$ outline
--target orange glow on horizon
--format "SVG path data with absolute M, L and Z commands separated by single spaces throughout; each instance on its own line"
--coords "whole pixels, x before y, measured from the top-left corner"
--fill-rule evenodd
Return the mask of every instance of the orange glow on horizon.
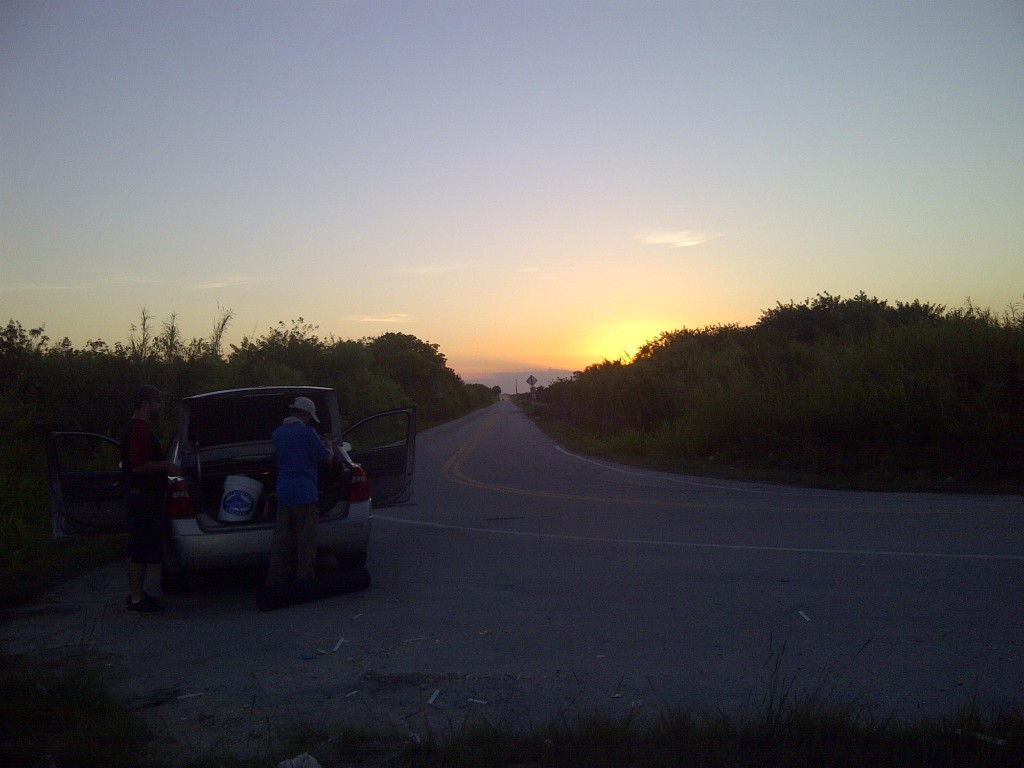
M 607 360 L 629 362 L 645 343 L 656 338 L 664 332 L 671 329 L 671 324 L 652 321 L 622 321 L 597 327 L 586 339 L 582 345 L 584 356 L 591 358 L 591 364 L 599 363 Z

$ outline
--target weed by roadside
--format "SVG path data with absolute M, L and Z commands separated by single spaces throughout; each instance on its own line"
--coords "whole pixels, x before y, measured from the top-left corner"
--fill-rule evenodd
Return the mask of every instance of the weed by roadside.
M 98 675 L 84 656 L 72 656 L 57 663 L 38 661 L 17 657 L 0 657 L 0 717 L 5 735 L 0 738 L 0 764 L 28 768 L 132 768 L 143 764 L 149 735 L 140 720 L 114 702 Z
M 1019 713 L 995 713 L 989 718 L 974 710 L 966 710 L 951 719 L 911 725 L 888 722 L 863 722 L 845 711 L 806 703 L 767 715 L 737 721 L 720 713 L 709 715 L 688 711 L 667 712 L 652 722 L 593 713 L 527 730 L 520 730 L 482 720 L 469 722 L 447 734 L 432 734 L 398 741 L 368 736 L 353 749 L 338 748 L 344 737 L 295 747 L 295 754 L 305 751 L 316 757 L 322 768 L 385 766 L 393 768 L 611 768 L 621 766 L 672 766 L 676 768 L 754 768 L 760 766 L 828 766 L 838 768 L 886 768 L 890 766 L 922 766 L 933 768 L 1018 766 L 1024 763 L 1024 717 Z
M 985 712 L 976 707 L 966 707 L 951 717 L 911 723 L 864 718 L 846 708 L 831 706 L 813 699 L 775 699 L 738 715 L 682 709 L 668 710 L 652 718 L 586 713 L 526 729 L 475 717 L 446 731 L 405 732 L 359 728 L 293 728 L 275 733 L 274 748 L 259 760 L 225 754 L 197 756 L 185 768 L 275 768 L 285 759 L 309 752 L 323 768 L 609 768 L 621 766 L 674 766 L 681 768 L 784 766 L 833 766 L 837 768 L 1004 766 L 1024 766 L 1024 713 L 1015 710 Z M 32 768 L 165 768 L 170 763 L 156 748 L 140 716 L 114 703 L 88 658 L 80 653 L 54 663 L 17 657 L 0 657 L 0 717 L 5 735 L 0 738 L 0 764 Z

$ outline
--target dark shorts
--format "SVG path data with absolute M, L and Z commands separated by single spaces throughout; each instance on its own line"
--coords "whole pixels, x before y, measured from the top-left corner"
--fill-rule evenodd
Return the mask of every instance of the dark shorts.
M 134 491 L 130 489 L 127 496 L 127 525 L 130 537 L 128 548 L 128 558 L 130 562 L 141 564 L 159 564 L 161 559 L 165 520 L 163 493 L 149 490 Z

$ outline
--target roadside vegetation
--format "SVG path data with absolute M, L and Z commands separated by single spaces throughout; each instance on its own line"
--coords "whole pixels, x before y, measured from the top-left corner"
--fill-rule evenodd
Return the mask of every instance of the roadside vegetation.
M 0 663 L 0 715 L 6 727 L 0 738 L 0 764 L 30 768 L 272 768 L 307 753 L 323 768 L 617 768 L 628 766 L 673 766 L 679 768 L 756 768 L 767 766 L 866 768 L 917 766 L 924 768 L 1016 768 L 1024 763 L 1024 719 L 1019 712 L 984 712 L 969 707 L 945 719 L 908 723 L 862 715 L 855 711 L 787 696 L 781 686 L 749 711 L 735 716 L 678 709 L 642 718 L 636 714 L 617 717 L 597 713 L 570 715 L 525 730 L 480 718 L 453 725 L 444 732 L 347 728 L 290 728 L 266 736 L 259 756 L 169 754 L 158 735 L 150 733 L 138 712 L 125 710 L 109 698 L 95 664 L 82 653 L 57 663 L 6 659 Z
M 1024 492 L 1024 307 L 1017 305 L 998 315 L 971 305 L 953 310 L 918 302 L 890 304 L 861 294 L 847 300 L 825 294 L 801 304 L 777 305 L 751 327 L 723 326 L 665 332 L 630 360 L 604 361 L 540 390 L 521 404 L 544 428 L 578 450 L 665 469 L 835 486 L 926 490 Z M 176 399 L 203 391 L 268 384 L 310 384 L 336 387 L 343 415 L 351 420 L 385 408 L 416 405 L 422 426 L 449 420 L 495 400 L 498 392 L 461 382 L 436 345 L 396 333 L 359 340 L 322 338 L 301 318 L 224 349 L 222 340 L 232 314 L 224 311 L 208 339 L 183 340 L 174 317 L 158 325 L 144 310 L 127 343 L 88 342 L 82 349 L 10 320 L 0 336 L 0 575 L 0 610 L 32 600 L 58 580 L 122 556 L 124 541 L 53 542 L 50 532 L 44 445 L 46 433 L 63 428 L 117 435 L 138 384 L 154 383 Z M 1024 764 L 1024 714 L 966 709 L 945 720 L 908 723 L 875 719 L 809 699 L 794 701 L 782 692 L 740 716 L 679 710 L 652 718 L 583 716 L 522 731 L 482 719 L 423 737 L 349 729 L 278 734 L 258 761 L 229 756 L 197 757 L 189 768 L 264 768 L 308 750 L 324 768 L 347 766 L 441 767 L 584 766 L 1016 766 Z M 165 766 L 138 716 L 110 701 L 93 660 L 76 655 L 56 660 L 0 658 L 0 764 L 57 768 L 84 766 Z
M 645 344 L 632 360 L 603 361 L 538 391 L 526 407 L 548 431 L 580 450 L 671 470 L 835 486 L 900 490 L 1024 492 L 1024 304 L 1015 304 L 1000 315 L 971 305 L 955 309 L 917 302 L 893 304 L 861 294 L 849 300 L 824 294 L 800 304 L 791 303 L 763 311 L 758 322 L 749 328 L 732 325 L 670 331 Z
M 684 711 L 664 713 L 650 722 L 628 716 L 616 718 L 594 713 L 521 732 L 484 721 L 468 724 L 450 734 L 406 743 L 385 762 L 373 762 L 367 747 L 376 746 L 379 757 L 381 744 L 364 743 L 359 751 L 337 756 L 321 747 L 332 759 L 324 768 L 348 765 L 390 765 L 402 768 L 618 768 L 624 766 L 673 766 L 679 768 L 754 768 L 760 766 L 796 766 L 842 768 L 885 768 L 892 766 L 960 767 L 965 766 L 1017 766 L 1024 757 L 1024 730 L 1020 717 L 999 717 L 989 722 L 966 710 L 948 722 L 914 725 L 861 721 L 844 710 L 821 708 L 808 701 L 801 705 L 768 706 L 740 721 L 719 714 L 709 715 Z M 394 750 L 395 742 L 383 743 Z

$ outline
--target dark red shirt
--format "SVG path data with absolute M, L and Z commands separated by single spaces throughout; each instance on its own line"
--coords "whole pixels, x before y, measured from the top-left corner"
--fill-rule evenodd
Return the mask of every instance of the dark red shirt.
M 127 486 L 131 488 L 147 488 L 162 491 L 166 486 L 166 475 L 159 473 L 155 474 L 135 473 L 134 468 L 152 461 L 164 461 L 166 456 L 149 424 L 142 419 L 132 418 L 125 427 L 121 442 L 122 468 Z

